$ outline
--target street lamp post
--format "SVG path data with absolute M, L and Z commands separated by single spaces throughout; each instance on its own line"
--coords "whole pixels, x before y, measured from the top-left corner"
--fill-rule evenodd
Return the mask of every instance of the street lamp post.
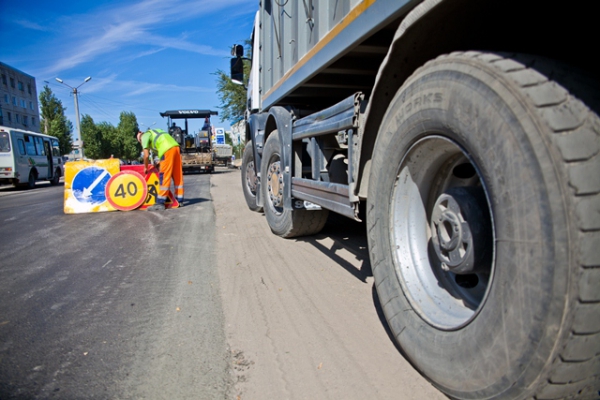
M 58 82 L 72 89 L 74 97 L 75 108 L 76 118 L 76 125 L 78 140 L 81 143 L 80 147 L 81 155 L 81 159 L 84 159 L 83 143 L 81 135 L 80 122 L 79 110 L 78 105 L 78 88 L 84 84 L 92 79 L 91 77 L 87 77 L 79 86 L 73 87 L 67 84 L 60 78 L 55 78 L 57 82 Z

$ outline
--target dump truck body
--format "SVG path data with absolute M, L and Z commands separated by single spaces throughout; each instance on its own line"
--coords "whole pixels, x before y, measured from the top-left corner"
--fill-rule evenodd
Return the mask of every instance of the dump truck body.
M 226 165 L 230 163 L 233 152 L 232 146 L 227 144 L 213 144 L 214 153 L 215 161 L 220 164 Z
M 592 13 L 574 6 L 547 7 L 542 4 L 511 1 L 441 0 L 407 1 L 262 1 L 254 23 L 246 118 L 246 143 L 241 166 L 243 192 L 249 209 L 263 212 L 272 232 L 286 238 L 315 234 L 324 227 L 329 211 L 366 222 L 374 286 L 393 339 L 411 363 L 449 397 L 467 399 L 596 398 L 600 392 L 600 233 L 600 180 L 600 121 L 597 102 L 600 87 L 597 69 L 587 53 L 574 44 L 595 34 Z M 235 46 L 231 77 L 240 78 L 243 48 Z

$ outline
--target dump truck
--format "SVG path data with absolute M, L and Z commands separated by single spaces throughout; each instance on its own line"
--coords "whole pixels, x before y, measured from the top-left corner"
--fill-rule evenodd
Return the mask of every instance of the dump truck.
M 282 1 L 262 0 L 255 18 L 249 49 L 234 44 L 230 66 L 232 82 L 247 84 L 248 104 L 245 120 L 245 146 L 241 169 L 243 192 L 249 209 L 263 213 L 272 233 L 287 238 L 316 234 L 323 228 L 331 212 L 365 222 L 374 287 L 391 335 L 402 355 L 442 392 L 455 399 L 525 399 L 600 398 L 600 120 L 598 116 L 598 69 L 587 48 L 575 44 L 597 36 L 593 11 L 575 5 L 496 0 L 396 0 Z
M 213 143 L 213 147 L 215 155 L 215 160 L 218 164 L 227 165 L 231 164 L 231 158 L 233 153 L 233 149 L 231 145 L 227 144 L 225 137 L 226 136 L 225 129 L 221 128 L 216 128 Z
M 213 143 L 214 154 L 215 162 L 222 165 L 230 165 L 231 161 L 233 150 L 232 146 L 228 144 L 217 144 Z
M 213 133 L 209 118 L 213 115 L 218 115 L 218 111 L 191 109 L 185 110 L 171 110 L 160 113 L 161 117 L 167 117 L 167 123 L 169 132 L 175 139 L 179 143 L 181 152 L 183 172 L 214 172 L 215 162 L 215 157 L 212 144 L 212 139 Z M 202 129 L 198 132 L 194 134 L 189 133 L 188 119 L 204 119 L 204 123 Z M 184 128 L 177 126 L 175 120 L 184 119 Z

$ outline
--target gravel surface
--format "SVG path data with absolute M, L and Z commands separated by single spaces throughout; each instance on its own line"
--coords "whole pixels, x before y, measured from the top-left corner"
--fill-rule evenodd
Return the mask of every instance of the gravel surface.
M 232 356 L 235 397 L 242 400 L 277 399 L 442 399 L 446 398 L 414 370 L 398 351 L 389 337 L 374 292 L 363 224 L 335 215 L 330 218 L 323 232 L 317 236 L 286 240 L 272 234 L 262 214 L 251 212 L 245 204 L 238 169 L 213 175 L 211 189 L 216 215 L 217 259 L 225 319 L 225 332 Z

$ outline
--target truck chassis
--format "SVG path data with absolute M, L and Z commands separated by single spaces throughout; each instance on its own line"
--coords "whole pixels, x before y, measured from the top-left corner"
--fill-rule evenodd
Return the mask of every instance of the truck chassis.
M 261 2 L 253 38 L 253 66 L 246 129 L 247 142 L 242 161 L 242 187 L 249 209 L 263 212 L 273 233 L 286 238 L 314 234 L 323 229 L 330 211 L 358 220 L 366 219 L 372 270 L 378 297 L 394 339 L 410 362 L 439 389 L 453 398 L 520 399 L 598 398 L 600 394 L 600 173 L 600 120 L 598 116 L 598 75 L 595 66 L 569 44 L 592 35 L 593 20 L 576 7 L 545 8 L 545 18 L 538 18 L 541 5 L 502 1 L 434 0 L 416 1 L 340 1 L 326 12 L 315 2 Z M 546 33 L 540 42 L 537 32 Z

